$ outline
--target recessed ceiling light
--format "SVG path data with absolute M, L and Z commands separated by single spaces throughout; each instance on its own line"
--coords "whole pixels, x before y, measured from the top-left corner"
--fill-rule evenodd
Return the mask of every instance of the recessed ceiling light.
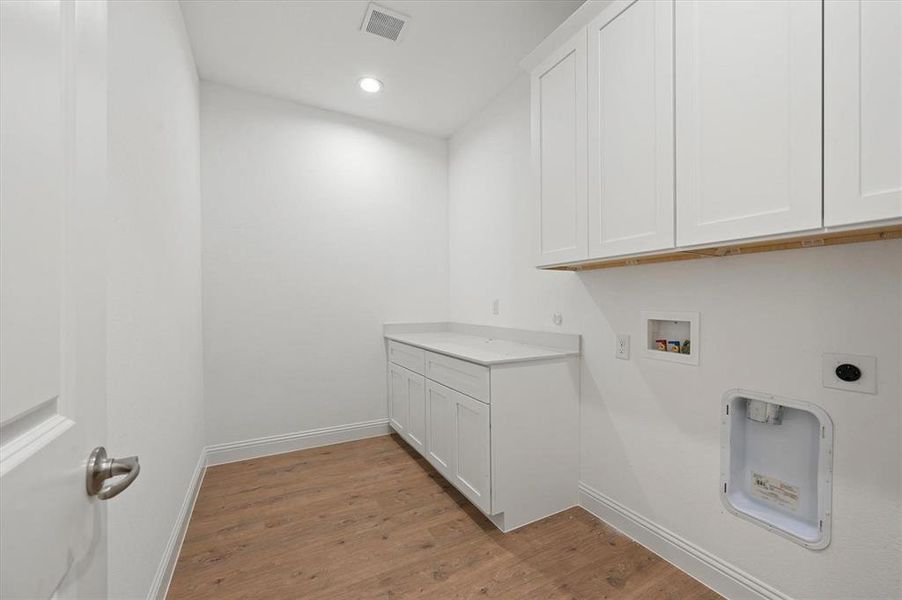
M 376 93 L 380 91 L 383 86 L 382 82 L 377 79 L 370 77 L 365 77 L 360 79 L 358 83 L 361 89 L 369 93 Z

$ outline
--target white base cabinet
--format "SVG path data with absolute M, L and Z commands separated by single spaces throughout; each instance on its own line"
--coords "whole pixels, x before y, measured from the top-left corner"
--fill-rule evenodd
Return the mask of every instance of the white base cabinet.
M 409 373 L 407 380 L 407 390 L 409 399 L 408 422 L 406 434 L 406 438 L 409 443 L 422 453 L 425 449 L 426 430 L 425 409 L 426 411 L 425 394 L 425 378 L 415 373 Z
M 389 340 L 389 414 L 391 427 L 500 529 L 508 531 L 576 505 L 578 479 L 578 356 L 568 356 L 486 366 Z
M 389 418 L 391 427 L 422 453 L 425 447 L 425 432 L 426 426 L 425 413 L 426 407 L 425 380 L 423 376 L 390 362 L 389 369 Z
M 434 467 L 484 513 L 491 513 L 490 464 L 490 414 L 488 405 L 433 381 L 427 379 L 427 440 L 425 456 Z
M 453 478 L 453 482 L 471 502 L 484 512 L 491 512 L 490 467 L 490 421 L 489 406 L 465 395 L 454 392 L 454 443 L 457 450 Z
M 389 365 L 389 419 L 391 427 L 397 432 L 402 435 L 406 432 L 406 426 L 408 418 L 409 406 L 409 399 L 406 388 L 406 370 L 402 367 L 392 364 Z
M 451 480 L 455 469 L 454 460 L 455 455 L 454 424 L 455 403 L 452 390 L 429 380 L 426 386 L 426 436 L 425 457 L 445 479 Z

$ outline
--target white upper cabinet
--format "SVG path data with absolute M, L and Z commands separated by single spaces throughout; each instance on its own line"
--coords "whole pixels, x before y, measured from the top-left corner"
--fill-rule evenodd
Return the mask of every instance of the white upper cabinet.
M 584 29 L 533 70 L 531 85 L 532 136 L 534 171 L 539 198 L 538 214 L 539 224 L 539 264 L 544 265 L 587 259 L 586 189 L 586 34 Z
M 880 0 L 828 0 L 825 5 L 824 26 L 826 40 L 824 65 L 825 159 L 824 221 L 827 227 L 902 217 L 902 2 Z
M 681 246 L 710 243 L 820 228 L 822 224 L 822 113 L 822 3 L 811 1 L 680 0 L 675 6 L 676 172 L 677 242 Z
M 555 33 L 525 62 L 532 71 L 532 144 L 536 190 L 539 196 L 539 267 L 543 267 L 702 247 L 713 247 L 796 233 L 814 237 L 836 226 L 895 226 L 902 217 L 902 0 L 615 0 L 579 17 L 583 28 L 562 46 L 549 53 Z
M 615 1 L 588 26 L 588 249 L 589 259 L 672 248 L 674 241 L 673 2 L 651 0 Z

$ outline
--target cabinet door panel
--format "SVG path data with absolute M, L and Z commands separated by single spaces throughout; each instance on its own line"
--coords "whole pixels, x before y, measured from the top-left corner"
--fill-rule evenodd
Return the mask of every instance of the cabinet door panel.
M 408 440 L 421 454 L 425 455 L 426 422 L 425 405 L 425 380 L 423 376 L 409 372 L 406 380 L 409 403 L 408 420 L 406 434 Z
M 581 31 L 567 44 L 533 71 L 531 82 L 533 165 L 539 199 L 538 214 L 540 243 L 538 263 L 544 265 L 587 258 L 586 197 L 586 43 L 585 31 Z
M 392 428 L 398 433 L 403 435 L 406 431 L 409 407 L 409 401 L 406 371 L 401 367 L 391 364 L 389 366 L 389 421 Z
M 675 8 L 676 168 L 677 244 L 688 245 L 725 241 L 817 228 L 822 225 L 821 178 L 822 3 L 803 0 L 768 2 L 737 0 L 678 1 Z
M 829 0 L 825 5 L 824 25 L 825 29 L 824 91 L 825 163 L 824 217 L 826 226 L 842 225 L 902 217 L 902 2 L 880 0 Z
M 673 101 L 673 3 L 669 1 L 639 0 L 614 3 L 589 25 L 588 52 L 588 117 L 589 121 L 588 180 L 589 257 L 597 258 L 669 248 L 674 244 Z
M 491 514 L 490 480 L 490 410 L 488 405 L 454 391 L 455 403 L 455 419 L 456 457 L 453 480 L 456 487 L 478 507 L 485 512 Z
M 426 379 L 426 458 L 446 479 L 451 480 L 454 468 L 455 446 L 455 415 L 456 407 L 454 397 L 455 392 L 436 383 Z

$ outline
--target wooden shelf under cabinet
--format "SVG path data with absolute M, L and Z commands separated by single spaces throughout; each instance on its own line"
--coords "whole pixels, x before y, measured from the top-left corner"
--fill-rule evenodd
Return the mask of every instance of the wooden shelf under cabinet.
M 538 267 L 547 270 L 581 271 L 708 258 L 714 258 L 767 252 L 895 239 L 902 239 L 902 224 L 840 231 L 820 232 L 775 239 L 741 242 L 704 248 L 690 249 L 674 249 L 638 256 L 618 257 L 542 267 Z

